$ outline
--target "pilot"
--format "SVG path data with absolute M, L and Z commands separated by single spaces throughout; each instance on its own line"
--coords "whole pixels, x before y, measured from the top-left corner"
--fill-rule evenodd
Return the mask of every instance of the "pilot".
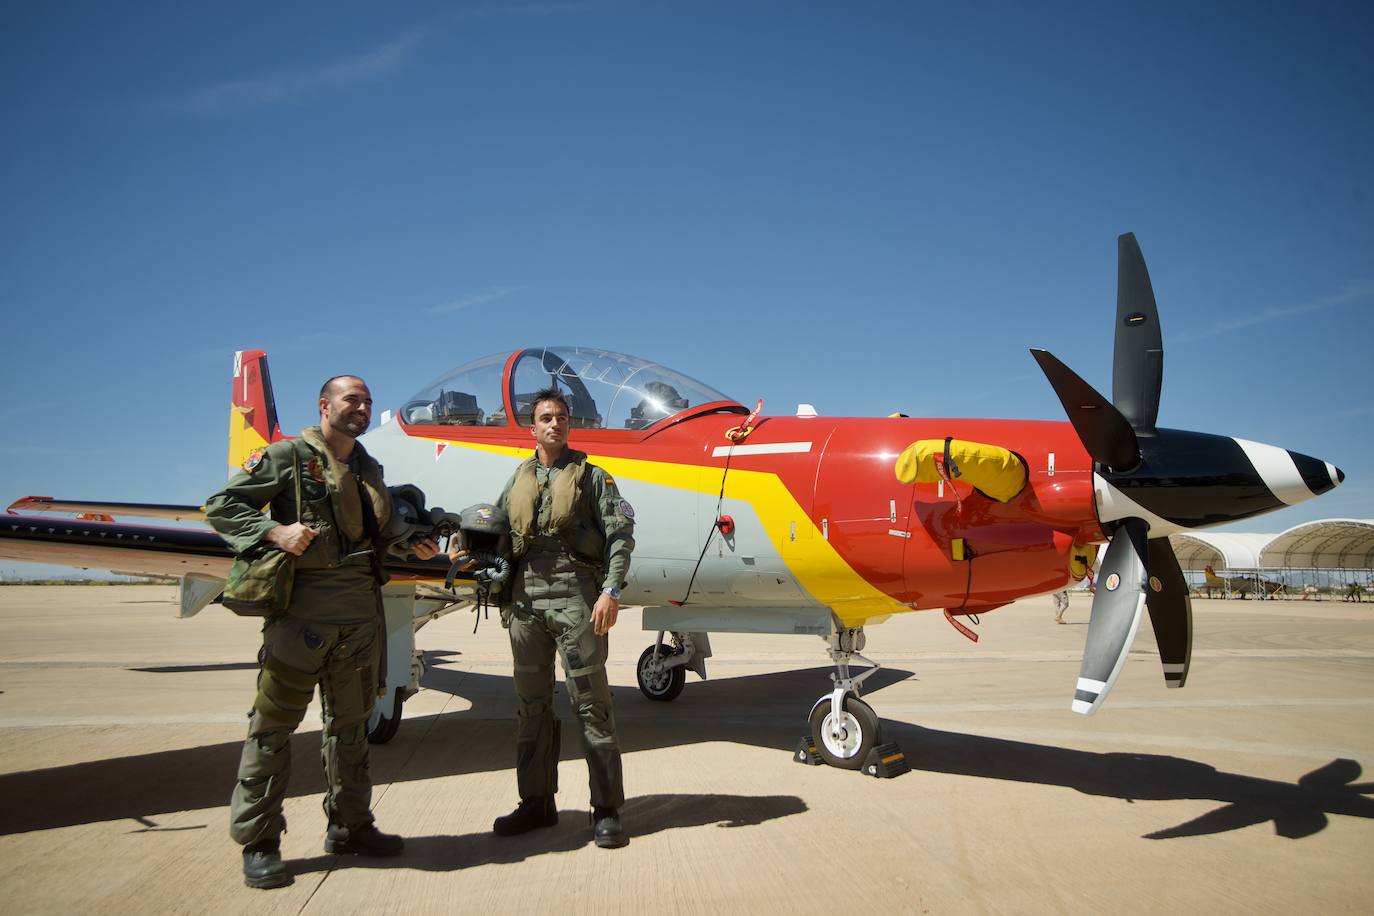
M 511 641 L 518 708 L 516 759 L 519 806 L 511 813 L 496 819 L 492 829 L 499 836 L 512 836 L 558 823 L 555 801 L 561 730 L 553 709 L 555 651 L 561 658 L 570 702 L 581 721 L 583 745 L 589 773 L 593 836 L 597 847 L 621 847 L 628 842 L 618 812 L 624 801 L 621 755 L 615 729 L 610 688 L 605 670 L 609 629 L 615 624 L 633 547 L 634 514 L 609 474 L 588 462 L 586 454 L 569 448 L 570 409 L 563 393 L 551 387 L 533 395 L 531 432 L 536 443 L 535 454 L 519 465 L 497 502 L 510 516 L 514 565 L 508 605 L 502 610 Z
M 355 376 L 339 376 L 326 381 L 319 394 L 320 425 L 303 430 L 298 440 L 281 440 L 254 454 L 206 504 L 207 520 L 237 554 L 264 543 L 297 557 L 289 609 L 265 620 L 257 691 L 230 805 L 230 836 L 243 846 L 244 883 L 253 888 L 277 888 L 293 882 L 280 856 L 279 837 L 286 827 L 282 807 L 290 771 L 290 736 L 299 725 L 318 685 L 323 704 L 322 758 L 326 784 L 323 806 L 329 822 L 323 848 L 329 853 L 395 857 L 403 850 L 403 838 L 378 831 L 371 813 L 367 725 L 378 692 L 382 650 L 380 585 L 387 579 L 379 556 L 384 548 L 380 534 L 393 510 L 380 465 L 355 441 L 371 423 L 372 399 L 366 384 Z M 410 548 L 423 560 L 438 552 L 432 539 Z M 298 473 L 302 506 L 294 504 Z

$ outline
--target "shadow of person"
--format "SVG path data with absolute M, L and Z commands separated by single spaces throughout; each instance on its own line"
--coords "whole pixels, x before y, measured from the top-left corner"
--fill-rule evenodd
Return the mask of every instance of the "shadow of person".
M 517 837 L 496 837 L 489 829 L 468 834 L 407 837 L 403 855 L 388 859 L 327 855 L 288 861 L 288 869 L 296 876 L 345 868 L 400 868 L 444 872 L 493 864 L 510 864 L 548 853 L 569 852 L 592 844 L 588 809 L 561 809 L 558 826 L 537 830 Z M 754 826 L 771 820 L 803 813 L 809 808 L 799 797 L 784 795 L 755 796 L 722 794 L 654 794 L 629 798 L 621 811 L 631 841 L 667 830 L 714 825 L 724 829 Z

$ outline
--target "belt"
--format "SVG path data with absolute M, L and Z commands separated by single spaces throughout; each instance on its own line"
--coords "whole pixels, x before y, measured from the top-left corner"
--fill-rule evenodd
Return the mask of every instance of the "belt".
M 552 536 L 541 535 L 532 537 L 526 541 L 526 553 L 567 553 L 566 547 L 560 538 Z

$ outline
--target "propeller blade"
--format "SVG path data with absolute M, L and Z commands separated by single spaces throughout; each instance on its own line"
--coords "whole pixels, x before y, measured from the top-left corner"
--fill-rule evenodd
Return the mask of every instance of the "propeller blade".
M 1136 431 L 1147 434 L 1153 432 L 1157 419 L 1162 382 L 1163 348 L 1155 297 L 1144 259 L 1137 241 L 1131 232 L 1118 237 L 1118 286 L 1113 368 L 1113 403 Z
M 1098 577 L 1082 664 L 1072 705 L 1072 711 L 1086 715 L 1094 713 L 1111 689 L 1121 670 L 1139 624 L 1146 597 L 1147 524 L 1139 518 L 1126 518 L 1118 525 L 1106 552 Z
M 1094 460 L 1118 472 L 1126 472 L 1137 466 L 1141 460 L 1137 437 L 1126 417 L 1090 385 L 1048 351 L 1034 348 L 1029 350 L 1042 369 L 1062 404 L 1082 443 Z
M 1146 603 L 1162 662 L 1166 684 L 1169 688 L 1182 688 L 1186 681 L 1191 658 L 1192 624 L 1191 603 L 1188 586 L 1168 538 L 1162 537 L 1148 540 L 1148 570 L 1149 574 Z

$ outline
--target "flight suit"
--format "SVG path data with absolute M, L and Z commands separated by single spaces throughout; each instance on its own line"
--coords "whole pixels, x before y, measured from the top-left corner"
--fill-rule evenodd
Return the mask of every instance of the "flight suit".
M 373 823 L 366 728 L 377 695 L 382 649 L 380 586 L 384 581 L 378 533 L 390 517 L 391 505 L 380 467 L 357 442 L 348 463 L 335 459 L 316 426 L 303 431 L 299 440 L 278 442 L 251 456 L 222 490 L 206 501 L 206 518 L 237 553 L 255 547 L 269 528 L 298 520 L 293 473 L 301 474 L 300 521 L 318 532 L 302 556 L 297 558 L 290 607 L 264 622 L 257 691 L 230 806 L 230 837 L 244 845 L 277 837 L 286 829 L 282 808 L 290 770 L 290 736 L 299 725 L 318 685 L 323 707 L 322 761 L 326 782 L 324 809 L 331 823 L 354 829 Z M 270 519 L 259 510 L 270 504 Z
M 613 478 L 602 469 L 587 463 L 585 454 L 567 448 L 557 461 L 546 469 L 534 457 L 521 464 L 498 498 L 497 506 L 511 514 L 514 572 L 502 619 L 508 621 L 518 705 L 517 744 L 517 779 L 520 799 L 553 798 L 558 789 L 559 725 L 552 708 L 555 652 L 561 657 L 570 703 L 580 719 L 593 807 L 618 808 L 625 803 L 621 759 L 605 665 L 609 638 L 594 634 L 590 616 L 602 589 L 624 585 L 633 548 L 633 509 L 620 495 Z M 573 475 L 559 484 L 561 475 Z

